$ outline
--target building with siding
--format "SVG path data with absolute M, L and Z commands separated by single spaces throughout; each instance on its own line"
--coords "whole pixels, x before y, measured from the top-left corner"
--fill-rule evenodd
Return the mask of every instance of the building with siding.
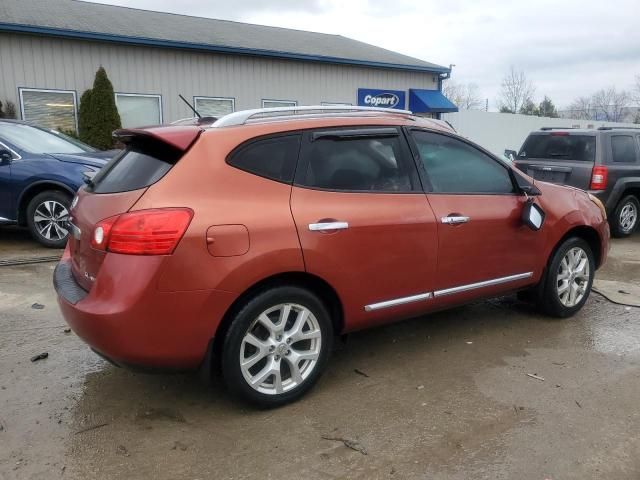
M 458 110 L 441 93 L 442 80 L 451 74 L 448 68 L 340 36 L 127 8 L 73 0 L 3 0 L 0 4 L 0 101 L 15 102 L 20 118 L 52 128 L 76 130 L 79 98 L 91 86 L 97 69 L 103 65 L 114 87 L 116 103 L 124 126 L 136 126 L 170 122 L 193 115 L 179 97 L 180 93 L 194 104 L 201 114 L 216 117 L 236 110 L 277 106 L 326 104 L 383 106 L 402 109 L 409 108 L 420 114 L 437 116 L 442 112 Z

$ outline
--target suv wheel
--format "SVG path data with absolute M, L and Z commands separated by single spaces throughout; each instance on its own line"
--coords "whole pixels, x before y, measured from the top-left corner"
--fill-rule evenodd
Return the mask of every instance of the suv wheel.
M 638 223 L 638 218 L 640 210 L 640 203 L 636 197 L 632 195 L 628 195 L 621 200 L 616 208 L 610 221 L 612 233 L 613 236 L 618 237 L 625 237 L 631 235 L 635 229 Z
M 69 233 L 68 223 L 71 200 L 70 196 L 62 192 L 51 190 L 42 192 L 35 196 L 29 203 L 27 207 L 27 221 L 29 229 L 33 238 L 45 247 L 54 248 L 64 248 L 66 244 Z
M 311 388 L 321 374 L 327 362 L 333 338 L 332 322 L 324 305 L 313 293 L 298 287 L 284 286 L 270 289 L 257 294 L 237 313 L 225 337 L 222 355 L 222 372 L 226 384 L 233 393 L 250 402 L 263 407 L 274 407 L 288 403 L 298 398 Z
M 563 318 L 571 316 L 581 309 L 590 294 L 595 270 L 595 261 L 591 249 L 585 240 L 577 237 L 572 237 L 562 243 L 553 256 L 546 272 L 546 276 L 542 292 L 540 305 L 544 312 L 553 316 Z

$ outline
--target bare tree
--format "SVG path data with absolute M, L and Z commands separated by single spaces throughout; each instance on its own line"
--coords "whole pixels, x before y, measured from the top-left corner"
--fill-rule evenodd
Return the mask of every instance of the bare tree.
M 592 98 L 590 97 L 583 96 L 577 98 L 569 105 L 568 110 L 564 113 L 570 118 L 586 120 L 592 120 L 594 117 L 593 113 Z
M 443 93 L 448 98 L 457 106 L 462 110 L 479 109 L 483 108 L 483 101 L 479 93 L 478 85 L 474 83 L 465 84 L 448 81 L 443 86 Z
M 533 102 L 533 97 L 535 93 L 535 88 L 530 80 L 526 76 L 525 71 L 518 71 L 512 65 L 509 72 L 502 80 L 501 90 L 498 102 L 501 111 L 515 113 L 519 112 L 524 105 Z
M 627 114 L 631 101 L 631 96 L 626 90 L 616 90 L 615 86 L 607 89 L 603 89 L 595 93 L 592 99 L 593 107 L 597 113 L 598 118 L 608 121 L 617 122 L 623 121 Z
M 633 87 L 632 96 L 633 94 L 633 99 L 640 107 L 640 75 L 636 75 L 635 79 L 635 83 Z

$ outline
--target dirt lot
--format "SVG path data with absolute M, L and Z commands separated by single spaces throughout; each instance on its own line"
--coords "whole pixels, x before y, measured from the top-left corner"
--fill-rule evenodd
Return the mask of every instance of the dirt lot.
M 0 479 L 138 479 L 283 479 L 382 478 L 413 479 L 639 479 L 640 467 L 640 308 L 619 306 L 594 293 L 580 314 L 566 321 L 546 319 L 512 297 L 467 306 L 455 310 L 352 335 L 334 353 L 328 371 L 310 395 L 294 405 L 271 411 L 257 411 L 231 401 L 220 384 L 205 390 L 195 375 L 140 375 L 116 368 L 98 358 L 72 333 L 67 333 L 51 289 L 52 262 L 17 266 L 0 266 Z M 623 291 L 640 288 L 640 234 L 632 239 L 614 242 L 609 263 L 597 278 L 619 281 Z M 33 246 L 22 232 L 0 228 L 0 261 L 12 257 L 44 257 L 53 253 Z M 49 357 L 32 363 L 30 358 L 45 351 Z

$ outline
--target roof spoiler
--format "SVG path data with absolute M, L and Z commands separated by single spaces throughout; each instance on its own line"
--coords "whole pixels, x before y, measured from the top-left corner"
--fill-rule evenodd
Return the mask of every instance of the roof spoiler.
M 126 129 L 121 129 L 114 131 L 112 135 L 114 139 L 126 145 L 151 142 L 154 143 L 162 143 L 183 152 L 189 149 L 202 132 L 202 128 L 195 126 L 155 126 L 151 127 L 146 127 Z

